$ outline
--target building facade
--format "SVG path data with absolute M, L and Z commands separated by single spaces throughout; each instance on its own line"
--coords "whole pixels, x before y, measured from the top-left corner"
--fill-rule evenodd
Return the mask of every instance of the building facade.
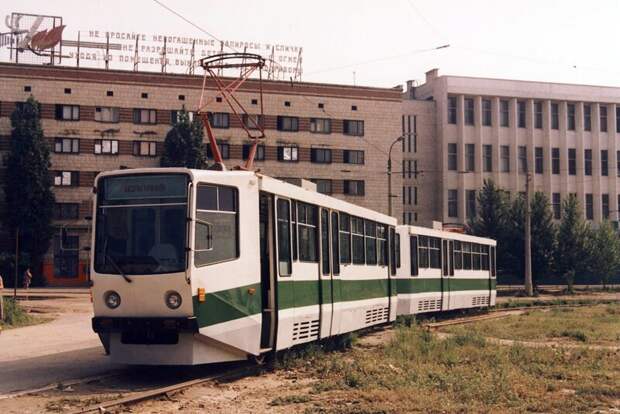
M 86 218 L 92 214 L 91 196 L 94 179 L 99 172 L 124 167 L 131 168 L 159 166 L 164 140 L 180 109 L 194 110 L 200 99 L 202 76 L 6 64 L 0 64 L 0 160 L 9 147 L 10 117 L 16 106 L 32 95 L 41 103 L 42 127 L 50 148 L 56 206 L 54 225 L 58 231 L 45 261 L 43 272 L 50 285 L 79 285 L 87 282 L 88 253 L 82 249 L 90 243 L 90 225 Z M 255 166 L 263 173 L 295 182 L 302 178 L 315 181 L 318 191 L 385 213 L 388 209 L 387 176 L 387 158 L 390 142 L 401 134 L 402 88 L 378 88 L 276 81 L 263 81 L 264 123 L 267 137 L 258 149 Z M 215 88 L 208 84 L 208 96 L 214 98 L 212 122 L 221 152 L 228 167 L 242 164 L 250 143 L 237 118 L 232 115 L 226 103 L 219 99 Z M 249 112 L 258 113 L 258 81 L 248 80 L 236 94 Z M 402 187 L 401 174 L 393 174 L 393 194 Z M 393 215 L 402 216 L 402 203 L 393 202 Z M 401 151 L 393 151 L 393 165 L 401 165 Z M 11 243 L 10 235 L 2 228 L 6 250 Z M 60 235 L 63 228 L 67 235 L 62 244 Z
M 450 76 L 438 76 L 438 69 L 427 72 L 425 83 L 418 86 L 408 85 L 404 101 L 405 114 L 422 116 L 426 107 L 416 108 L 415 102 L 434 102 L 435 132 L 433 139 L 436 156 L 433 160 L 436 172 L 430 189 L 424 188 L 420 211 L 430 211 L 433 217 L 419 217 L 422 222 L 434 219 L 446 223 L 465 223 L 476 211 L 476 196 L 485 179 L 490 179 L 513 196 L 526 191 L 526 181 L 529 175 L 532 190 L 544 192 L 549 199 L 556 219 L 561 218 L 561 201 L 570 194 L 576 194 L 586 219 L 596 222 L 607 219 L 617 222 L 620 198 L 617 186 L 620 173 L 620 88 Z M 403 183 L 404 188 L 416 182 L 407 176 Z

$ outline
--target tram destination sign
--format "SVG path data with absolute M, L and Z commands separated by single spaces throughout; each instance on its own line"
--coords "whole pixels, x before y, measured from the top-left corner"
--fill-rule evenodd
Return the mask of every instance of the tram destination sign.
M 109 201 L 143 200 L 150 199 L 185 198 L 187 194 L 187 176 L 178 174 L 169 174 L 165 175 L 147 175 L 125 176 L 114 176 L 105 178 L 104 191 L 104 200 Z

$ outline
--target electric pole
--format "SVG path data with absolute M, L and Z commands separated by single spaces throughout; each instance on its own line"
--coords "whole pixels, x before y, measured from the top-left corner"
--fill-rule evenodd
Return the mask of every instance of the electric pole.
M 532 272 L 531 259 L 531 213 L 530 209 L 531 197 L 531 191 L 530 187 L 531 175 L 527 169 L 526 171 L 526 191 L 525 214 L 525 235 L 524 239 L 525 267 L 524 288 L 527 296 L 533 296 Z

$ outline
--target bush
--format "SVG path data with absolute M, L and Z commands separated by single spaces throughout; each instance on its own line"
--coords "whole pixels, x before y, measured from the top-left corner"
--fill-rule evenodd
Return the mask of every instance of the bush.
M 26 313 L 19 303 L 10 298 L 3 297 L 4 305 L 4 310 L 2 322 L 7 325 L 12 326 L 18 326 L 27 324 L 32 321 L 32 317 Z

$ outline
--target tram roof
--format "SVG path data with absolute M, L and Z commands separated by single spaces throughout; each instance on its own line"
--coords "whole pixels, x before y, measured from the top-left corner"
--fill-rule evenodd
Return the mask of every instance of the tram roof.
M 420 226 L 404 225 L 400 225 L 396 228 L 405 228 L 410 235 L 420 235 L 433 237 L 444 238 L 466 242 L 470 242 L 494 246 L 498 245 L 497 244 L 496 240 L 489 238 L 475 236 L 454 232 L 434 229 Z

